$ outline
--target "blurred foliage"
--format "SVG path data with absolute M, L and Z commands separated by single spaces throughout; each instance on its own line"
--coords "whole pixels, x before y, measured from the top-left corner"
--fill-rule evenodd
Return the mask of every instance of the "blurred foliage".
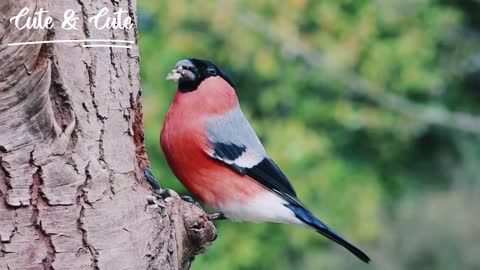
M 212 59 L 233 78 L 243 109 L 253 124 L 271 157 L 278 163 L 296 188 L 300 198 L 323 220 L 371 255 L 375 269 L 480 269 L 480 263 L 476 254 L 480 254 L 478 200 L 471 199 L 480 197 L 478 166 L 480 159 L 479 133 L 462 127 L 462 123 L 480 114 L 480 1 L 391 0 L 363 1 L 344 0 L 236 1 L 201 1 L 197 0 L 157 1 L 139 0 L 141 66 L 147 147 L 154 171 L 163 186 L 187 193 L 169 170 L 158 145 L 160 129 L 175 91 L 175 84 L 163 80 L 178 60 L 191 57 Z M 206 254 L 197 258 L 192 269 L 373 269 L 311 231 L 284 225 L 220 222 L 219 237 Z M 401 101 L 400 106 L 386 97 L 392 96 Z

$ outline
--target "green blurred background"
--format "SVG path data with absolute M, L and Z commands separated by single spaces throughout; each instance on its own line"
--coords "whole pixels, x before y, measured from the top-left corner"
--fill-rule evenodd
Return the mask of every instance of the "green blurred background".
M 373 260 L 372 265 L 365 265 L 344 250 L 311 231 L 285 225 L 218 222 L 219 237 L 205 254 L 197 257 L 191 269 L 335 269 L 480 269 L 480 183 L 478 174 L 480 155 L 480 1 L 379 0 L 375 1 L 333 0 L 205 1 L 195 0 L 157 1 L 139 0 L 140 49 L 147 147 L 154 171 L 164 187 L 172 188 L 184 194 L 188 193 L 169 170 L 158 144 L 161 126 L 175 92 L 175 83 L 163 80 L 178 60 L 191 57 L 211 59 L 232 76 L 243 108 L 256 129 L 270 155 L 284 171 L 296 188 L 300 198 L 324 221 L 367 252 Z

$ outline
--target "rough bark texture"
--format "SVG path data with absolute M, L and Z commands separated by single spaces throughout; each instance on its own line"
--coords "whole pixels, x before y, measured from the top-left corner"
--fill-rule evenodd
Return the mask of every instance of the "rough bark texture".
M 118 48 L 84 48 L 77 43 L 11 46 L 4 45 L 15 42 L 61 39 L 114 39 L 137 40 L 136 28 L 129 30 L 99 30 L 87 23 L 86 19 L 105 7 L 111 10 L 126 9 L 135 20 L 136 1 L 56 0 L 1 0 L 0 5 L 0 116 L 0 269 L 187 269 L 193 256 L 216 237 L 216 230 L 200 208 L 173 197 L 155 204 L 148 203 L 146 198 L 151 191 L 143 176 L 143 170 L 148 164 L 144 146 L 139 73 L 139 53 L 136 44 L 132 49 Z M 55 19 L 56 27 L 52 30 L 17 30 L 8 20 L 24 7 L 29 7 L 32 13 L 42 7 Z M 79 18 L 79 31 L 66 31 L 59 27 L 65 9 L 74 9 Z

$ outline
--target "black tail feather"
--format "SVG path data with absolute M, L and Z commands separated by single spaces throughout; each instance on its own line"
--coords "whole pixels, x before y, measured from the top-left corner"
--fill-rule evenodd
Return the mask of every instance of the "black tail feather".
M 337 233 L 331 229 L 325 224 L 319 220 L 312 214 L 308 210 L 301 206 L 289 204 L 285 206 L 295 213 L 296 217 L 313 228 L 319 233 L 338 244 L 344 247 L 358 258 L 366 263 L 370 263 L 370 258 L 362 251 L 353 245 L 343 238 Z
M 328 228 L 317 228 L 317 232 L 318 232 L 329 239 L 344 247 L 345 248 L 361 260 L 365 262 L 365 263 L 369 263 L 371 260 L 365 253 L 356 247 L 345 240 L 337 234 L 327 227 Z

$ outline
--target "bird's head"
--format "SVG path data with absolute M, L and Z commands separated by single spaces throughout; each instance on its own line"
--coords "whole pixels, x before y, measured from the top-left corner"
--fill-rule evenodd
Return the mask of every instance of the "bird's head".
M 205 79 L 218 76 L 222 78 L 229 84 L 234 87 L 232 82 L 228 75 L 212 62 L 208 60 L 191 58 L 187 59 L 181 60 L 177 62 L 174 69 L 167 75 L 166 79 L 178 81 L 178 89 L 182 92 L 191 92 L 197 90 L 200 85 Z

